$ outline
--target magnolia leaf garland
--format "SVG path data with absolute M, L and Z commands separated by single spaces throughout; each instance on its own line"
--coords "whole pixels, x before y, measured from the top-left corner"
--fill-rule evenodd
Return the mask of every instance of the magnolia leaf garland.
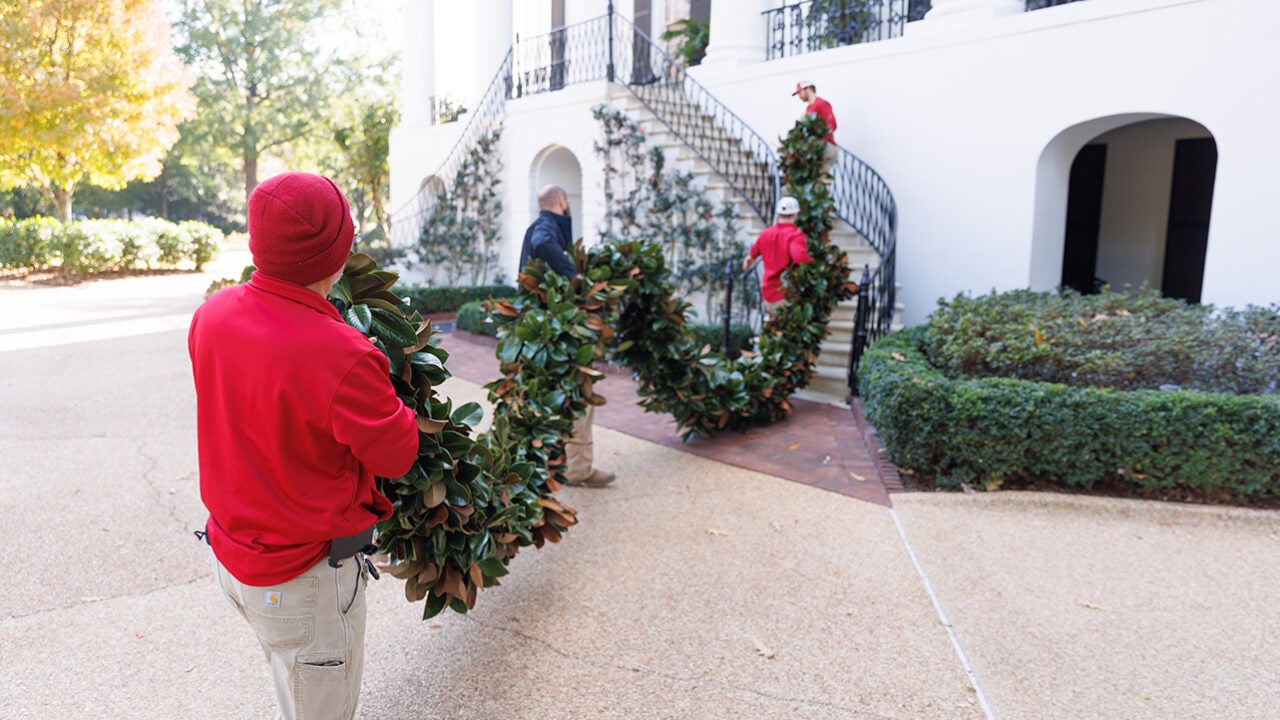
M 810 382 L 832 309 L 854 292 L 846 253 L 829 242 L 833 208 L 825 167 L 825 125 L 817 117 L 805 117 L 790 131 L 783 145 L 781 166 L 788 192 L 800 200 L 803 210 L 797 222 L 807 237 L 812 263 L 796 266 L 783 276 L 787 301 L 765 325 L 755 351 L 731 360 L 709 346 L 699 346 L 686 325 L 689 305 L 677 295 L 673 275 L 658 244 L 642 240 L 614 238 L 589 251 L 575 245 L 575 262 L 584 279 L 579 289 L 535 261 L 520 274 L 518 295 L 486 306 L 499 327 L 497 354 L 504 377 L 488 386 L 499 413 L 509 417 L 515 429 L 540 437 L 556 474 L 562 463 L 562 438 L 588 405 L 604 402 L 593 392 L 591 363 L 607 354 L 634 372 L 645 410 L 673 414 L 683 439 L 777 421 L 791 413 L 790 395 Z
M 575 513 L 550 495 L 559 487 L 546 471 L 547 453 L 538 447 L 521 447 L 526 436 L 512 431 L 507 419 L 497 415 L 490 431 L 472 439 L 484 411 L 474 402 L 454 408 L 451 400 L 438 396 L 434 388 L 451 376 L 445 366 L 449 353 L 432 343 L 434 328 L 391 290 L 399 276 L 378 270 L 375 260 L 366 255 L 353 253 L 329 297 L 347 323 L 365 335 L 389 358 L 391 381 L 399 398 L 416 412 L 419 430 L 419 458 L 410 471 L 400 478 L 377 478 L 378 488 L 396 505 L 392 518 L 377 525 L 378 548 L 389 556 L 388 573 L 405 581 L 405 595 L 410 602 L 424 600 L 424 620 L 448 608 L 463 614 L 474 606 L 479 588 L 495 586 L 507 572 L 506 565 L 521 547 L 558 541 L 563 531 L 576 522 Z

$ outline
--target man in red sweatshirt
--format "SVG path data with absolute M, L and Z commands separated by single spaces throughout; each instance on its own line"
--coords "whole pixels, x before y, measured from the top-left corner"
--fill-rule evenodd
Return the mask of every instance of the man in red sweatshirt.
M 761 285 L 762 297 L 768 308 L 773 309 L 785 303 L 785 295 L 782 287 L 781 274 L 792 265 L 813 262 L 807 250 L 807 237 L 794 223 L 800 209 L 798 199 L 788 196 L 780 199 L 777 206 L 778 222 L 762 231 L 751 247 L 743 263 L 744 271 L 761 258 L 764 263 Z
M 819 116 L 827 126 L 829 131 L 826 137 L 826 157 L 828 163 L 833 162 L 839 152 L 834 139 L 834 132 L 838 126 L 830 103 L 817 95 L 816 88 L 812 82 L 807 80 L 801 80 L 796 85 L 793 96 L 798 96 L 802 101 L 807 103 L 806 114 Z
M 414 412 L 399 400 L 388 377 L 388 359 L 360 333 L 346 324 L 326 297 L 341 274 L 352 245 L 354 229 L 347 200 L 330 179 L 305 173 L 284 173 L 259 184 L 247 200 L 250 247 L 257 270 L 248 283 L 218 292 L 194 313 L 188 340 L 197 397 L 200 490 L 210 514 L 206 528 L 220 590 L 252 627 L 267 657 L 282 718 L 353 718 L 360 688 L 365 628 L 365 590 L 371 566 L 362 553 L 372 536 L 372 525 L 392 515 L 392 504 L 376 489 L 374 476 L 397 477 L 408 471 L 417 458 L 418 434 Z

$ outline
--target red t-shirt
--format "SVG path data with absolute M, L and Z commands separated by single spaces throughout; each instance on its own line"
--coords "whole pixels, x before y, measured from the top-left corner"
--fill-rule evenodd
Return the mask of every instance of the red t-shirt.
M 219 291 L 197 310 L 191 324 L 188 341 L 196 390 L 201 497 L 210 514 L 207 528 L 213 552 L 232 575 L 247 585 L 268 586 L 289 581 L 328 556 L 329 540 L 354 534 L 392 515 L 392 503 L 376 489 L 374 476 L 399 477 L 417 460 L 418 434 L 414 412 L 397 397 L 389 379 L 387 359 L 369 340 L 343 322 L 335 308 L 315 291 L 256 272 L 248 283 Z
M 749 258 L 763 257 L 764 271 L 762 278 L 762 297 L 766 302 L 775 303 L 781 301 L 785 296 L 781 286 L 781 274 L 792 264 L 808 263 L 813 261 L 807 250 L 807 238 L 795 224 L 779 222 L 763 230 L 749 251 Z
M 831 105 L 823 99 L 815 96 L 806 109 L 806 114 L 815 114 L 819 116 L 831 131 L 826 137 L 826 141 L 834 145 L 835 143 L 833 134 L 837 127 L 836 120 Z

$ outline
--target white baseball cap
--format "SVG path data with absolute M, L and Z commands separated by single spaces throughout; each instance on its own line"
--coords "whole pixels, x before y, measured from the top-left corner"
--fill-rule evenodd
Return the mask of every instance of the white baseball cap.
M 786 196 L 780 199 L 777 205 L 777 215 L 793 215 L 798 213 L 800 209 L 799 201 L 794 197 Z

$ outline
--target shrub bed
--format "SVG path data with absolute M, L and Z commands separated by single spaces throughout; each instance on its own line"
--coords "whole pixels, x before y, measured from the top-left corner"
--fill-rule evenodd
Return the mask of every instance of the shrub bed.
M 514 287 L 502 285 L 460 286 L 433 286 L 403 285 L 396 288 L 398 294 L 408 298 L 410 305 L 423 316 L 439 313 L 456 312 L 466 303 L 513 296 L 518 291 Z
M 1240 394 L 1280 393 L 1280 306 L 1220 310 L 1163 297 L 1156 291 L 1144 289 L 1133 293 L 1039 293 L 1026 290 L 943 300 L 928 321 L 922 347 L 932 364 L 950 377 L 1005 377 L 1063 383 L 1075 387 L 1101 387 L 1121 389 L 1158 389 L 1165 387 Z
M 168 268 L 193 267 L 198 270 L 215 257 L 224 234 L 213 226 L 193 221 L 174 223 L 158 219 L 146 219 L 137 221 L 115 220 L 86 220 L 63 225 L 54 219 L 41 217 L 18 220 L 0 220 L 0 269 L 29 271 L 54 268 L 66 273 L 85 274 L 146 268 Z
M 484 301 L 476 300 L 464 304 L 458 308 L 455 320 L 455 329 L 493 337 L 497 336 L 497 325 L 487 321 L 488 313 L 484 306 Z
M 969 483 L 991 490 L 1008 481 L 1060 484 L 1088 488 L 1098 483 L 1117 483 L 1139 490 L 1187 490 L 1200 497 L 1254 498 L 1280 495 L 1280 397 L 1268 395 L 1232 395 L 1191 391 L 1127 390 L 1070 387 L 1065 384 L 1006 378 L 952 379 L 933 366 L 921 348 L 930 330 L 922 326 L 889 336 L 871 348 L 860 363 L 860 390 L 869 420 L 877 428 L 894 463 L 947 487 Z

